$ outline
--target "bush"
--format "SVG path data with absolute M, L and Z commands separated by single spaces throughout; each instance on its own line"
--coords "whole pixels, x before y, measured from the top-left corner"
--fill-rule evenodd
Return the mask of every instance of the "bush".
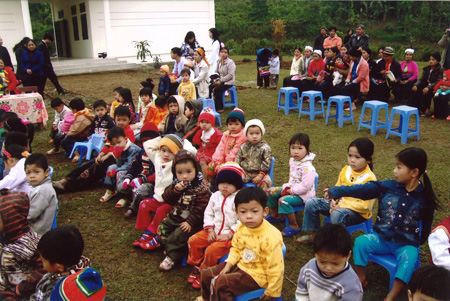
M 251 59 L 249 58 L 243 58 L 243 60 L 241 61 L 246 62 L 251 62 Z

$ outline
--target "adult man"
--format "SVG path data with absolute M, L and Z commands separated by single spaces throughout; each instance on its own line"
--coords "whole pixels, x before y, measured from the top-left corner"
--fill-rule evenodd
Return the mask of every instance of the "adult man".
M 349 42 L 349 44 L 350 48 L 357 47 L 358 50 L 362 51 L 362 48 L 367 47 L 368 47 L 370 40 L 369 36 L 365 33 L 365 26 L 362 24 L 358 24 L 356 28 L 356 33 L 351 36 Z
M 338 49 L 339 51 L 342 45 L 342 39 L 336 34 L 337 28 L 333 26 L 329 28 L 329 37 L 325 38 L 324 41 L 323 45 L 323 49 L 331 48 L 335 46 L 339 48 Z
M 51 34 L 47 33 L 43 36 L 43 40 L 38 44 L 38 50 L 42 52 L 44 56 L 44 70 L 45 76 L 44 83 L 45 83 L 47 78 L 49 78 L 54 85 L 57 90 L 58 94 L 67 94 L 68 92 L 63 89 L 60 85 L 57 77 L 55 73 L 51 62 L 50 55 L 48 47 L 53 41 L 54 43 L 54 38 Z
M 324 50 L 323 45 L 325 39 L 328 37 L 327 30 L 325 27 L 321 27 L 320 33 L 321 34 L 317 36 L 314 43 L 314 49 L 322 50 L 321 51 L 323 54 Z
M 3 45 L 3 41 L 1 37 L 0 38 L 0 59 L 2 59 L 4 63 L 4 65 L 10 67 L 14 70 L 14 68 L 8 51 L 6 47 L 2 46 Z
M 438 44 L 442 50 L 441 53 L 441 61 L 440 63 L 442 67 L 446 70 L 450 69 L 450 48 L 449 50 L 450 44 L 449 42 L 450 38 L 450 28 L 447 28 L 444 35 L 442 37 L 438 43 Z
M 377 63 L 377 67 L 376 72 L 374 77 L 377 84 L 373 86 L 373 94 L 371 98 L 385 102 L 388 102 L 390 95 L 391 89 L 396 87 L 401 79 L 402 73 L 400 63 L 394 60 L 394 51 L 392 47 L 385 47 L 385 50 L 383 52 L 383 59 Z M 389 71 L 392 72 L 394 78 L 392 82 L 387 75 Z M 389 80 L 389 84 L 387 81 Z

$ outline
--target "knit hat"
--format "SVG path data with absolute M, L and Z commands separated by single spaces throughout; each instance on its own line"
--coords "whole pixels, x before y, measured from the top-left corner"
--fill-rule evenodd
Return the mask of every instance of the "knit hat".
M 179 150 L 183 148 L 183 143 L 180 137 L 174 134 L 170 134 L 166 135 L 161 139 L 159 147 L 159 150 L 161 150 L 161 147 L 164 146 L 168 147 L 173 154 L 176 154 Z
M 237 190 L 241 189 L 243 185 L 243 182 L 242 177 L 244 173 L 243 169 L 236 163 L 234 162 L 227 162 L 221 166 L 216 177 L 216 184 L 217 186 L 221 183 L 225 182 L 231 184 L 235 186 Z
M 94 268 L 86 268 L 75 274 L 70 275 L 60 280 L 56 285 L 51 295 L 51 300 L 56 301 L 62 300 L 67 301 L 67 300 L 72 301 L 91 301 L 104 300 L 105 298 L 107 289 L 104 285 L 99 273 Z
M 215 117 L 212 112 L 211 110 L 205 109 L 204 109 L 201 114 L 200 114 L 198 119 L 200 124 L 200 121 L 204 120 L 210 122 L 214 127 L 215 123 Z
M 393 48 L 388 46 L 389 47 L 385 47 L 385 50 L 381 53 L 392 56 L 394 55 L 394 51 Z
M 200 172 L 200 168 L 198 163 L 194 154 L 193 154 L 187 150 L 183 149 L 180 149 L 175 155 L 173 160 L 172 169 L 173 176 L 176 178 L 176 165 L 182 160 L 190 160 L 193 164 L 195 168 L 196 174 L 196 175 Z
M 159 68 L 168 74 L 170 73 L 169 66 L 167 65 L 163 65 Z
M 159 131 L 156 125 L 152 122 L 148 122 L 142 126 L 140 133 L 140 140 L 142 143 L 150 139 L 151 139 L 155 138 L 159 136 Z
M 250 119 L 246 124 L 244 130 L 245 135 L 247 135 L 247 131 L 249 127 L 254 126 L 260 127 L 261 131 L 263 137 L 265 133 L 265 128 L 261 120 L 257 119 Z
M 240 121 L 243 126 L 245 126 L 245 116 L 243 110 L 239 109 L 240 108 L 236 108 L 232 111 L 231 111 L 227 117 L 226 122 L 227 125 L 230 118 L 236 118 Z
M 319 55 L 320 56 L 322 56 L 322 51 L 318 49 L 316 49 L 316 51 L 315 49 L 313 53 L 315 53 Z
M 307 46 L 306 45 L 305 50 L 311 50 L 309 51 L 313 52 L 313 47 L 309 46 Z

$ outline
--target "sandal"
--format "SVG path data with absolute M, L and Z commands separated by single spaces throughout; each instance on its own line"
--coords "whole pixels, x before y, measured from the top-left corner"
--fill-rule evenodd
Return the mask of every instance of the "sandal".
M 100 202 L 106 202 L 110 200 L 110 199 L 116 195 L 116 192 L 108 189 L 107 190 L 104 195 L 104 196 L 101 197 Z
M 299 238 L 298 238 L 296 242 L 302 244 L 312 244 L 313 242 L 313 237 L 312 239 L 310 235 L 307 235 L 303 236 Z
M 285 237 L 290 237 L 300 232 L 301 232 L 301 227 L 300 227 L 296 230 L 289 226 L 287 227 L 285 227 L 282 231 L 282 236 Z
M 115 204 L 115 208 L 122 208 L 126 206 L 127 202 L 127 200 L 122 198 Z
M 286 218 L 282 217 L 279 219 L 274 218 L 273 216 L 269 214 L 269 215 L 264 218 L 270 223 L 284 222 L 286 220 L 284 219 Z
M 156 236 L 149 236 L 148 238 L 141 242 L 139 246 L 143 249 L 146 250 L 152 250 L 157 249 L 160 245 L 159 238 Z
M 161 263 L 159 267 L 160 267 L 160 269 L 167 271 L 172 269 L 173 268 L 175 264 L 173 260 L 168 256 L 166 256 L 166 257 Z

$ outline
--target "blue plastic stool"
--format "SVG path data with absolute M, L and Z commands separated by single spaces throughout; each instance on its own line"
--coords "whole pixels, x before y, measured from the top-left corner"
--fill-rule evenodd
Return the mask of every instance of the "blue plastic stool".
M 69 157 L 70 158 L 72 158 L 74 152 L 78 147 L 80 154 L 80 158 L 77 164 L 81 164 L 83 159 L 84 154 L 86 154 L 86 160 L 90 160 L 91 159 L 91 155 L 94 150 L 97 151 L 97 154 L 100 154 L 101 149 L 103 148 L 104 142 L 104 135 L 93 134 L 90 140 L 86 142 L 76 142 Z
M 58 199 L 56 199 L 56 208 L 53 222 L 52 223 L 51 230 L 55 229 L 57 226 L 57 222 L 58 206 Z
M 388 116 L 388 104 L 380 101 L 375 100 L 373 101 L 368 101 L 364 102 L 361 113 L 360 120 L 358 128 L 358 131 L 360 131 L 361 126 L 367 128 L 371 130 L 371 136 L 375 136 L 377 130 L 385 128 L 387 129 L 389 117 Z M 371 115 L 371 119 L 367 121 L 363 121 L 364 117 L 364 113 L 366 108 L 372 110 Z M 385 109 L 385 118 L 383 122 L 378 121 L 378 115 L 380 110 Z
M 337 122 L 339 123 L 339 127 L 343 127 L 344 120 L 345 121 L 351 120 L 353 125 L 354 123 L 353 116 L 353 112 L 351 109 L 352 105 L 351 98 L 348 96 L 337 95 L 339 96 L 333 96 L 328 99 L 327 113 L 326 118 L 326 126 L 328 123 L 328 119 L 331 118 L 336 118 Z M 336 114 L 330 116 L 330 113 L 331 103 L 335 102 L 336 104 Z M 349 104 L 350 110 L 350 115 L 345 115 L 344 112 L 344 105 L 346 102 Z
M 285 115 L 288 115 L 290 110 L 297 109 L 299 109 L 300 104 L 300 100 L 299 89 L 294 87 L 281 87 L 279 91 L 277 110 L 278 112 L 280 108 L 285 110 Z M 294 103 L 293 98 L 295 92 L 297 96 L 297 104 Z M 285 101 L 283 105 L 281 102 L 283 92 L 285 95 Z
M 222 126 L 220 115 L 216 110 L 215 107 L 215 103 L 213 99 L 207 98 L 205 99 L 203 98 L 198 99 L 201 100 L 203 103 L 203 109 L 208 108 L 212 108 L 214 116 L 215 116 L 215 120 L 218 122 L 219 126 Z
M 230 96 L 230 100 L 227 101 L 226 98 L 225 91 L 223 92 L 223 101 L 224 107 L 236 107 L 237 109 L 238 105 L 237 94 L 235 86 L 233 86 L 226 90 L 227 91 L 228 91 Z
M 49 174 L 50 180 L 52 178 L 53 172 L 54 170 L 52 166 L 48 166 L 49 170 Z
M 392 108 L 390 117 L 389 121 L 389 125 L 387 129 L 386 139 L 388 139 L 390 134 L 396 135 L 401 137 L 401 143 L 406 144 L 409 137 L 413 136 L 417 136 L 417 140 L 419 140 L 419 111 L 417 108 L 404 105 Z M 416 116 L 416 128 L 414 129 L 409 128 L 409 121 L 411 116 Z M 393 128 L 393 119 L 396 114 L 400 115 L 399 127 Z
M 273 175 L 275 161 L 275 159 L 276 158 L 272 157 L 272 161 L 269 171 L 269 175 L 272 181 L 272 187 L 274 182 Z M 246 183 L 242 186 L 245 187 L 256 187 L 256 185 L 251 182 L 247 183 Z
M 372 218 L 368 219 L 364 222 L 356 225 L 346 226 L 346 228 L 350 234 L 351 234 L 356 231 L 361 230 L 365 232 L 367 235 L 372 229 Z M 331 223 L 330 217 L 328 216 L 326 216 L 323 224 L 324 225 Z
M 311 90 L 307 91 L 303 91 L 301 96 L 299 113 L 299 117 L 300 119 L 302 114 L 310 115 L 310 120 L 315 120 L 315 115 L 320 114 L 322 114 L 324 118 L 325 116 L 324 104 L 322 92 L 318 91 Z M 303 98 L 308 97 L 310 101 L 309 104 L 309 108 L 307 109 L 303 109 Z M 320 101 L 318 102 L 321 106 L 321 109 L 315 108 L 315 98 L 318 98 L 316 97 L 320 97 Z

